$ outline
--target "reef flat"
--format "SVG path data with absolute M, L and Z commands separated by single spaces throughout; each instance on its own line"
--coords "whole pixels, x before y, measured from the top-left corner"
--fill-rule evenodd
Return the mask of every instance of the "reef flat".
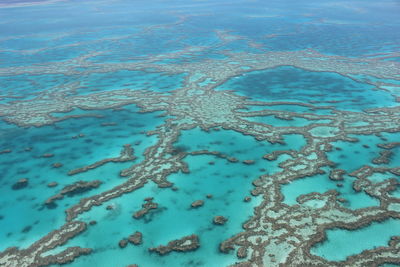
M 19 21 L 10 15 L 3 23 L 8 30 L 0 36 L 0 116 L 1 121 L 0 169 L 4 174 L 1 180 L 0 219 L 2 244 L 0 248 L 0 266 L 162 266 L 380 266 L 386 264 L 400 264 L 400 64 L 396 50 L 400 37 L 395 34 L 382 35 L 382 30 L 400 26 L 387 21 L 371 31 L 375 21 L 352 9 L 355 17 L 351 23 L 333 23 L 342 14 L 310 13 L 311 7 L 287 8 L 278 3 L 271 3 L 278 11 L 291 10 L 298 20 L 294 21 L 279 13 L 254 15 L 261 3 L 251 4 L 248 10 L 231 12 L 228 22 L 217 19 L 217 26 L 209 25 L 210 7 L 200 5 L 196 12 L 177 1 L 178 13 L 162 12 L 159 18 L 152 17 L 141 23 L 142 15 L 128 23 L 121 23 L 120 16 L 127 18 L 134 14 L 154 14 L 168 7 L 163 1 L 152 9 L 120 0 L 108 13 L 109 4 L 88 1 L 77 5 L 83 10 L 94 11 L 85 17 L 80 13 L 74 16 L 91 26 L 74 25 L 68 17 L 56 23 L 70 30 L 47 28 L 54 15 L 36 23 L 43 30 L 29 34 L 21 24 L 18 34 L 10 32 L 10 25 Z M 77 11 L 71 1 L 51 1 L 36 5 L 20 5 L 4 8 L 16 16 L 31 9 L 47 14 L 46 9 Z M 366 237 L 365 246 L 356 244 L 353 251 L 334 256 L 331 250 L 340 240 L 353 234 Z M 261 22 L 281 26 L 276 34 L 271 26 L 256 34 L 230 22 L 236 19 L 256 29 Z M 324 40 L 332 26 L 337 32 L 338 43 Z M 361 32 L 356 38 L 345 30 L 348 24 Z M 228 8 L 221 3 L 214 3 L 220 15 Z M 366 12 L 373 12 L 374 6 L 358 3 Z M 136 5 L 140 6 L 138 13 L 123 11 Z M 108 18 L 108 26 L 98 24 L 98 18 Z M 392 229 L 377 237 L 386 224 Z M 387 5 L 380 14 L 386 14 L 393 6 Z M 245 5 L 239 1 L 232 4 L 239 9 Z M 346 47 L 350 37 L 354 47 Z

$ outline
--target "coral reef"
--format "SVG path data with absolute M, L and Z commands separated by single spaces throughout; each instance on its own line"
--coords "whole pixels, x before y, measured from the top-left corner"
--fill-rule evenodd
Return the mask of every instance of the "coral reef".
M 6 122 L 23 127 L 39 127 L 74 118 L 100 116 L 89 111 L 119 108 L 133 103 L 143 112 L 163 111 L 166 120 L 145 135 L 158 137 L 156 143 L 145 149 L 142 162 L 134 163 L 119 173 L 124 179 L 117 185 L 102 192 L 85 197 L 66 209 L 66 223 L 58 229 L 51 232 L 25 249 L 9 248 L 0 253 L 0 266 L 44 266 L 52 264 L 64 264 L 91 252 L 89 248 L 71 247 L 55 255 L 41 256 L 56 247 L 64 244 L 86 229 L 86 224 L 77 220 L 78 216 L 111 200 L 139 189 L 151 180 L 161 188 L 178 189 L 167 179 L 171 174 L 180 172 L 189 173 L 189 166 L 182 160 L 189 155 L 211 155 L 247 168 L 263 160 L 272 162 L 283 156 L 289 156 L 278 164 L 279 170 L 274 173 L 268 171 L 253 180 L 252 196 L 260 196 L 261 202 L 254 210 L 253 216 L 243 224 L 243 230 L 219 244 L 219 249 L 223 254 L 235 250 L 239 262 L 234 266 L 366 266 L 387 263 L 400 264 L 398 237 L 393 237 L 387 246 L 364 251 L 341 262 L 330 261 L 309 253 L 312 246 L 326 239 L 326 230 L 336 228 L 354 230 L 388 218 L 400 218 L 400 199 L 390 194 L 399 186 L 397 179 L 393 178 L 377 182 L 370 178 L 375 174 L 390 174 L 396 177 L 400 176 L 400 168 L 385 166 L 393 159 L 393 150 L 399 146 L 399 142 L 388 142 L 384 140 L 378 146 L 382 151 L 369 163 L 348 173 L 329 160 L 327 154 L 340 148 L 334 148 L 333 143 L 340 141 L 356 143 L 358 135 L 376 135 L 400 132 L 400 106 L 383 107 L 357 111 L 347 111 L 337 108 L 334 100 L 325 105 L 319 105 L 318 101 L 303 102 L 289 101 L 266 102 L 242 96 L 228 90 L 222 91 L 214 90 L 220 85 L 232 78 L 254 71 L 274 68 L 278 66 L 291 66 L 310 71 L 337 73 L 345 77 L 372 85 L 378 90 L 385 90 L 399 99 L 395 92 L 383 87 L 391 84 L 385 80 L 400 81 L 400 62 L 387 60 L 327 55 L 311 49 L 292 51 L 269 51 L 260 53 L 221 51 L 222 59 L 206 59 L 194 62 L 159 64 L 162 60 L 173 59 L 207 49 L 190 47 L 176 52 L 119 63 L 111 62 L 102 64 L 92 60 L 102 52 L 90 52 L 69 60 L 22 66 L 0 67 L 0 76 L 57 74 L 64 75 L 87 75 L 99 73 L 112 73 L 120 70 L 157 72 L 165 74 L 183 74 L 187 75 L 181 88 L 171 92 L 163 93 L 146 90 L 118 89 L 81 95 L 75 93 L 81 85 L 77 82 L 62 84 L 56 87 L 40 91 L 31 98 L 0 103 L 0 115 Z M 208 150 L 186 151 L 175 146 L 182 131 L 197 128 L 207 131 L 213 129 L 234 131 L 252 137 L 262 143 L 283 144 L 285 135 L 302 135 L 306 142 L 302 149 L 268 151 L 262 158 L 241 160 L 234 156 Z M 328 190 L 322 193 L 313 192 L 298 196 L 295 206 L 283 203 L 282 187 L 294 181 L 319 174 L 325 174 L 341 188 L 349 175 L 353 180 L 352 185 L 355 192 L 363 192 L 380 202 L 378 206 L 352 210 L 344 205 L 348 200 L 336 190 Z M 148 250 L 164 255 L 173 251 L 183 252 L 196 250 L 200 245 L 197 235 L 191 235 Z M 56 200 L 98 187 L 101 182 L 96 180 L 91 182 L 79 181 L 64 188 L 45 202 L 48 207 L 54 206 Z M 127 143 L 118 157 L 104 159 L 69 172 L 69 176 L 86 172 L 110 162 L 126 162 L 135 160 L 133 148 Z M 251 121 L 250 118 L 272 116 L 277 119 L 288 121 L 303 119 L 310 122 L 306 125 L 282 127 Z M 159 206 L 148 197 L 140 210 L 132 215 L 138 220 Z M 137 232 L 118 242 L 120 247 L 126 247 L 129 242 L 138 245 L 142 243 L 142 233 Z M 219 30 L 216 34 L 222 44 L 242 38 Z M 307 109 L 306 113 L 278 109 L 283 105 Z M 29 180 L 20 180 L 11 187 L 18 189 L 26 187 Z M 216 224 L 223 224 L 228 220 L 222 216 L 217 216 L 212 220 Z M 203 199 L 191 203 L 192 208 L 203 205 Z M 113 122 L 104 122 L 105 130 L 117 125 Z M 74 143 L 85 136 L 81 133 L 72 137 Z M 78 109 L 86 111 L 79 115 L 67 114 Z M 49 158 L 56 157 L 53 153 L 45 153 L 39 157 Z M 12 148 L 0 151 L 0 154 L 12 153 Z M 375 77 L 364 82 L 361 76 Z M 53 167 L 60 168 L 62 163 L 53 163 Z M 252 198 L 247 196 L 242 201 L 249 202 Z M 58 183 L 52 182 L 47 187 L 54 187 Z M 257 43 L 252 42 L 252 47 L 258 47 Z M 213 82 L 202 84 L 207 79 Z M 363 144 L 364 150 L 371 147 Z M 208 161 L 211 166 L 216 161 Z M 106 209 L 114 209 L 111 204 Z
M 72 170 L 68 172 L 68 175 L 73 175 L 87 171 L 101 166 L 109 162 L 121 162 L 132 161 L 137 158 L 133 155 L 134 151 L 130 144 L 126 144 L 121 151 L 119 157 L 103 159 L 104 160 L 99 161 L 84 167 Z
M 53 196 L 49 198 L 45 201 L 45 205 L 48 207 L 55 207 L 55 203 L 53 203 L 57 200 L 63 199 L 65 195 L 66 196 L 73 196 L 77 194 L 81 194 L 82 193 L 90 190 L 94 188 L 98 188 L 99 186 L 102 182 L 99 180 L 93 180 L 95 181 L 88 182 L 82 181 L 78 181 L 73 184 L 65 186 L 60 192 Z M 51 183 L 51 187 L 55 186 Z
M 52 264 L 64 264 L 72 261 L 77 257 L 91 253 L 91 249 L 78 247 L 70 247 L 54 255 L 42 256 L 42 254 L 56 247 L 65 244 L 70 239 L 82 232 L 86 230 L 86 224 L 79 221 L 76 221 L 67 223 L 57 230 L 51 232 L 27 248 L 25 249 L 19 249 L 16 247 L 12 247 L 0 253 L 0 265 L 5 266 L 33 267 L 46 266 Z
M 219 216 L 215 216 L 213 219 L 213 223 L 216 225 L 223 225 L 229 220 L 226 217 L 218 215 Z
M 156 209 L 158 208 L 158 204 L 152 201 L 154 199 L 152 198 L 147 198 L 146 197 L 145 202 L 142 206 L 142 209 L 136 212 L 132 215 L 133 218 L 138 219 L 142 218 L 144 216 L 151 210 Z
M 197 236 L 193 234 L 193 235 L 186 236 L 176 240 L 171 241 L 166 245 L 165 246 L 161 245 L 157 247 L 153 248 L 149 248 L 150 253 L 151 252 L 156 252 L 161 255 L 164 255 L 169 253 L 173 251 L 180 252 L 186 252 L 195 250 L 199 248 L 200 244 L 198 236 Z
M 198 200 L 194 201 L 192 204 L 191 202 L 191 207 L 193 208 L 197 208 L 202 206 L 204 205 L 204 201 L 202 200 Z
M 143 240 L 142 242 L 143 237 L 142 233 L 138 231 L 136 231 L 136 232 L 129 236 L 128 239 L 129 242 L 135 245 L 139 245 L 142 244 Z
M 23 188 L 27 187 L 29 182 L 28 178 L 22 178 L 17 181 L 17 182 L 12 185 L 12 189 L 15 190 L 23 189 Z

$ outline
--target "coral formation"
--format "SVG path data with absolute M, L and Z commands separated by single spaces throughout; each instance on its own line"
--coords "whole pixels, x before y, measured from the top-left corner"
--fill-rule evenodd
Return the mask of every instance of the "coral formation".
M 180 252 L 186 252 L 195 250 L 199 248 L 200 244 L 198 236 L 197 236 L 193 234 L 193 235 L 186 236 L 176 240 L 171 241 L 166 245 L 165 246 L 161 245 L 157 247 L 153 248 L 149 248 L 150 253 L 151 252 L 156 252 L 161 255 L 164 255 L 169 253 L 173 251 Z

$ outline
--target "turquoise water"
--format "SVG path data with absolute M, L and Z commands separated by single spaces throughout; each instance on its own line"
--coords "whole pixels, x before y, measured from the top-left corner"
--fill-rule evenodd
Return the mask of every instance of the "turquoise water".
M 400 234 L 400 185 L 400 130 L 400 69 L 398 51 L 400 41 L 399 4 L 395 1 L 276 1 L 211 0 L 197 1 L 151 1 L 6 0 L 0 3 L 0 265 L 8 267 L 51 266 L 151 266 L 229 266 L 237 262 L 258 266 L 322 265 L 310 253 L 331 262 L 344 261 L 351 256 L 357 258 L 364 250 L 374 250 L 367 260 L 374 262 L 380 246 L 388 247 L 388 240 Z M 62 234 L 67 243 L 40 252 L 41 256 L 52 255 L 73 246 L 92 248 L 91 254 L 57 258 L 64 264 L 39 262 L 39 256 L 30 263 L 19 254 L 11 263 L 7 248 L 27 249 L 50 233 L 67 223 L 66 210 L 85 201 L 88 207 L 71 220 L 86 222 L 87 230 L 72 237 Z M 200 247 L 194 251 L 174 252 L 161 256 L 147 250 L 191 234 L 199 236 Z M 321 207 L 298 203 L 298 197 L 315 192 L 322 194 L 330 190 L 337 191 L 336 205 L 326 205 L 327 213 L 319 212 Z M 45 205 L 46 200 L 79 181 L 91 182 L 101 180 L 99 187 L 64 195 L 52 205 Z M 143 233 L 143 245 L 120 248 L 118 242 L 136 231 Z M 159 206 L 139 220 L 132 217 L 142 206 L 146 197 L 152 197 Z M 135 159 L 123 162 L 115 162 L 127 143 L 133 148 Z M 286 164 L 306 157 L 312 162 L 299 163 L 308 171 L 319 174 L 304 177 L 300 169 Z M 377 169 L 360 180 L 350 174 L 366 166 Z M 388 248 L 387 257 L 400 264 L 399 251 Z M 316 229 L 326 234 L 326 240 L 316 244 L 310 238 L 317 234 Z M 73 175 L 68 172 L 96 163 L 101 166 Z M 344 170 L 342 181 L 329 179 L 330 171 Z M 219 251 L 220 243 L 231 240 L 231 248 L 226 254 Z M 223 225 L 214 225 L 213 218 L 219 214 L 229 220 Z M 151 180 L 170 181 L 171 187 L 161 188 Z M 145 184 L 132 191 L 126 190 L 125 185 L 140 182 Z M 100 197 L 111 189 L 120 194 L 110 195 L 104 203 Z M 329 134 L 320 136 L 326 129 L 312 127 L 321 122 L 330 130 Z M 355 219 L 369 224 L 353 231 Z M 191 209 L 191 202 L 203 200 L 204 206 Z M 377 159 L 386 153 L 389 161 L 380 163 Z M 358 215 L 353 218 L 342 216 L 340 212 Z M 287 257 L 298 251 L 296 262 Z M 295 235 L 285 230 L 294 228 L 300 231 Z M 127 177 L 120 174 L 124 171 L 132 170 Z M 25 249 L 27 258 L 35 253 Z M 273 219 L 279 212 L 280 220 Z
M 296 68 L 286 66 L 270 70 L 265 70 L 250 72 L 238 77 L 233 78 L 217 88 L 217 90 L 234 90 L 241 94 L 257 100 L 272 101 L 299 101 L 307 103 L 314 103 L 318 105 L 332 105 L 340 109 L 356 111 L 383 106 L 396 106 L 395 100 L 389 93 L 382 91 L 373 91 L 373 86 L 367 84 L 359 83 L 335 73 L 319 72 L 312 72 Z M 336 103 L 331 103 L 328 101 L 339 101 Z
M 24 99 L 32 99 L 35 95 L 37 93 L 41 91 L 50 89 L 55 88 L 60 85 L 66 84 L 71 81 L 66 76 L 62 75 L 53 75 L 55 74 L 30 76 L 31 75 L 22 74 L 24 75 L 10 76 L 6 76 L 0 77 L 0 85 L 2 89 L 2 95 L 10 97 L 10 98 L 5 97 L 5 101 L 3 103 L 10 101 Z
M 398 234 L 398 230 L 400 226 L 400 220 L 390 219 L 380 223 L 374 223 L 370 225 L 354 231 L 339 229 L 327 230 L 327 241 L 325 241 L 312 248 L 311 252 L 316 255 L 321 256 L 328 259 L 328 260 L 337 261 L 345 260 L 350 255 L 362 252 L 363 250 L 372 249 L 378 246 L 385 246 L 389 241 L 391 236 Z M 374 234 L 379 231 L 379 235 Z
M 265 163 L 265 161 L 261 159 L 263 155 L 270 153 L 276 150 L 286 150 L 290 148 L 297 150 L 301 149 L 306 143 L 306 142 L 303 136 L 298 134 L 286 135 L 284 139 L 285 145 L 277 144 L 271 144 L 267 142 L 259 142 L 254 139 L 254 137 L 249 136 L 245 136 L 242 134 L 231 130 L 206 132 L 201 130 L 200 128 L 195 128 L 195 129 L 182 132 L 182 135 L 175 146 L 183 150 L 188 151 L 204 150 L 217 151 L 236 158 L 241 161 L 246 160 L 253 160 L 257 163 L 260 161 Z
M 64 209 L 75 203 L 82 197 L 109 189 L 122 181 L 119 175 L 120 170 L 130 166 L 133 162 L 119 163 L 108 163 L 91 171 L 90 175 L 83 173 L 72 176 L 66 174 L 71 170 L 82 167 L 108 157 L 114 157 L 118 156 L 124 144 L 131 144 L 135 151 L 136 163 L 143 159 L 143 152 L 147 147 L 155 144 L 156 140 L 155 136 L 146 137 L 142 132 L 152 129 L 166 118 L 157 118 L 158 113 L 138 114 L 136 107 L 129 107 L 120 111 L 97 111 L 104 118 L 87 118 L 73 119 L 59 122 L 52 126 L 48 126 L 35 129 L 20 129 L 14 126 L 8 126 L 6 131 L 3 127 L 1 149 L 12 147 L 12 153 L 1 155 L 0 167 L 2 175 L 1 186 L 2 202 L 0 213 L 4 218 L 0 220 L 2 240 L 8 240 L 1 243 L 1 250 L 13 244 L 25 247 L 36 238 L 45 234 L 51 229 L 62 225 L 64 220 Z M 64 186 L 80 180 L 89 181 L 99 179 L 103 182 L 99 187 L 83 194 L 65 198 L 55 203 L 59 206 L 55 209 L 49 209 L 44 206 L 45 200 L 59 191 Z M 17 180 L 24 177 L 30 178 L 28 190 L 15 191 L 10 188 Z M 117 125 L 104 127 L 100 126 L 104 122 L 115 122 Z M 48 188 L 47 183 L 56 181 L 58 186 L 54 188 Z M 55 155 L 49 159 L 41 156 L 47 152 Z M 64 164 L 59 168 L 55 168 L 51 165 L 57 162 Z M 85 136 L 74 139 L 72 137 L 81 133 Z M 24 232 L 23 228 L 31 226 L 31 230 Z M 146 120 L 146 125 L 138 123 L 142 120 Z M 24 151 L 30 146 L 31 151 Z M 20 212 L 12 212 L 15 208 Z M 22 160 L 25 164 L 19 164 Z
M 83 78 L 82 84 L 82 89 L 77 92 L 80 93 L 87 94 L 96 91 L 108 91 L 115 90 L 115 88 L 127 88 L 137 90 L 166 91 L 175 90 L 182 87 L 183 74 L 174 76 L 175 75 L 164 75 L 157 73 L 149 73 L 138 71 L 124 71 L 113 72 L 112 74 L 95 73 Z M 90 91 L 86 90 L 90 89 Z
M 261 144 L 251 137 L 232 131 L 213 131 L 209 133 L 196 129 L 183 131 L 175 147 L 180 147 L 192 140 L 189 147 L 181 148 L 189 152 L 212 148 L 226 154 L 242 160 L 255 159 L 255 163 L 244 168 L 242 162 L 234 163 L 209 155 L 188 156 L 185 160 L 189 167 L 190 173 L 186 174 L 180 173 L 171 175 L 169 179 L 178 190 L 161 190 L 151 183 L 129 196 L 122 197 L 112 203 L 117 206 L 117 210 L 110 212 L 105 210 L 104 205 L 80 217 L 85 221 L 103 221 L 102 226 L 98 224 L 92 228 L 80 238 L 74 240 L 73 244 L 94 247 L 96 252 L 91 256 L 76 261 L 72 266 L 92 265 L 100 258 L 103 266 L 113 265 L 116 260 L 109 255 L 118 255 L 118 265 L 128 265 L 133 258 L 136 264 L 148 266 L 159 266 L 163 264 L 170 264 L 174 266 L 194 266 L 198 265 L 213 266 L 229 265 L 233 263 L 232 254 L 222 254 L 218 252 L 219 243 L 241 230 L 241 224 L 250 218 L 253 208 L 260 203 L 260 197 L 253 197 L 249 203 L 243 201 L 245 197 L 249 196 L 252 189 L 251 181 L 264 173 L 273 171 L 272 164 L 260 159 L 265 153 L 295 145 L 294 140 L 300 146 L 305 144 L 301 136 L 288 136 L 286 145 L 277 145 Z M 200 249 L 186 255 L 180 255 L 172 254 L 162 257 L 149 253 L 146 248 L 164 244 L 172 239 L 191 234 L 197 234 L 202 244 Z M 142 199 L 147 197 L 154 197 L 154 201 L 161 204 L 159 209 L 143 220 L 135 220 L 130 216 L 141 207 Z M 118 248 L 118 241 L 137 230 L 142 232 L 144 237 L 144 244 L 138 247 L 132 247 L 122 250 Z M 115 242 L 111 245 L 98 234 L 115 225 L 128 225 L 122 230 L 116 229 L 112 234 L 115 238 Z M 225 226 L 216 226 L 212 224 L 212 218 L 217 215 L 222 215 L 229 219 Z M 204 206 L 196 209 L 190 208 L 190 204 L 196 200 L 205 200 Z M 211 199 L 206 198 L 208 194 L 212 195 Z
M 220 242 L 241 230 L 241 223 L 247 219 L 252 213 L 252 209 L 260 202 L 260 198 L 254 198 L 248 203 L 243 202 L 244 197 L 248 196 L 252 186 L 250 182 L 255 176 L 245 177 L 241 167 L 227 161 L 210 156 L 190 156 L 185 161 L 191 166 L 189 174 L 173 174 L 169 180 L 177 187 L 178 191 L 159 189 L 153 184 L 149 184 L 131 195 L 127 195 L 112 202 L 118 209 L 108 212 L 103 205 L 80 217 L 85 221 L 96 220 L 102 223 L 90 228 L 81 238 L 74 239 L 69 245 L 80 245 L 93 247 L 95 251 L 91 256 L 83 257 L 70 266 L 85 266 L 89 265 L 106 266 L 114 265 L 123 266 L 134 263 L 146 266 L 159 266 L 165 264 L 175 266 L 195 266 L 199 265 L 212 266 L 230 265 L 235 261 L 231 254 L 222 254 L 217 251 Z M 193 233 L 198 234 L 202 246 L 194 252 L 183 254 L 172 253 L 162 257 L 148 252 L 146 248 L 165 244 L 169 241 Z M 131 215 L 141 207 L 142 201 L 145 197 L 154 197 L 154 201 L 160 204 L 159 209 L 142 220 L 134 220 Z M 135 247 L 131 245 L 124 249 L 118 247 L 119 240 L 130 235 L 137 230 L 143 233 L 143 245 Z M 222 226 L 213 225 L 212 220 L 215 215 L 222 215 L 228 218 L 228 222 Z M 199 199 L 204 200 L 204 206 L 196 209 L 189 208 L 192 202 Z M 109 238 L 105 239 L 101 233 L 108 232 L 112 229 Z M 216 162 L 213 166 L 209 167 L 208 161 Z M 206 199 L 206 194 L 213 194 L 211 199 Z M 115 227 L 115 225 L 123 225 L 123 228 Z
M 352 187 L 352 185 L 355 180 L 353 177 L 345 176 L 343 181 L 333 181 L 329 179 L 328 174 L 324 174 L 322 175 L 317 175 L 309 177 L 302 179 L 296 180 L 286 185 L 283 185 L 281 190 L 284 197 L 284 203 L 290 205 L 299 204 L 296 200 L 299 196 L 314 192 L 323 193 L 330 190 L 337 190 L 339 193 L 338 198 L 344 198 L 346 201 L 340 204 L 347 208 L 354 209 L 366 208 L 368 207 L 379 206 L 379 201 L 376 199 L 369 196 L 363 192 L 356 192 Z M 339 183 L 343 185 L 340 187 L 336 186 Z
M 265 124 L 272 125 L 276 127 L 286 127 L 284 126 L 300 127 L 308 125 L 314 123 L 327 123 L 331 121 L 329 120 L 309 120 L 302 118 L 295 117 L 291 120 L 285 120 L 277 118 L 274 116 L 264 116 L 262 117 L 259 116 L 255 117 L 248 117 L 244 118 L 251 121 Z
M 267 106 L 247 105 L 246 108 L 243 108 L 243 111 L 258 111 L 271 109 L 270 110 L 286 111 L 300 113 L 315 113 L 321 115 L 332 115 L 332 108 L 327 107 L 320 109 L 316 109 L 304 106 L 298 105 L 294 103 L 290 105 L 275 104 L 270 106 Z M 260 117 L 259 120 L 268 120 L 268 117 Z
M 350 135 L 350 137 L 356 138 L 360 141 L 356 142 L 346 142 L 340 141 L 333 143 L 333 147 L 338 147 L 340 150 L 335 149 L 328 153 L 328 158 L 334 162 L 337 162 L 337 167 L 346 170 L 347 172 L 351 172 L 363 166 L 368 161 L 370 165 L 378 167 L 382 166 L 395 167 L 400 165 L 400 159 L 396 156 L 399 152 L 399 147 L 391 149 L 393 153 L 388 164 L 381 164 L 377 165 L 372 163 L 373 159 L 379 156 L 379 152 L 384 150 L 376 146 L 379 144 L 399 141 L 399 133 L 384 133 L 382 138 L 386 138 L 386 141 L 374 135 Z M 357 161 L 348 160 L 353 158 L 357 158 Z

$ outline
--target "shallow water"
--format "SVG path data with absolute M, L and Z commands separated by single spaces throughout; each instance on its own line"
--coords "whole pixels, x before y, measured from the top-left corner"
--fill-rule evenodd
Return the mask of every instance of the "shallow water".
M 342 110 L 360 111 L 366 109 L 379 107 L 383 106 L 388 107 L 396 105 L 395 99 L 388 93 L 383 91 L 372 91 L 373 86 L 367 84 L 359 83 L 335 73 L 315 72 L 311 72 L 304 70 L 286 66 L 270 70 L 255 71 L 233 78 L 216 89 L 219 90 L 234 90 L 238 93 L 252 98 L 256 100 L 273 101 L 298 101 L 306 103 L 313 103 L 324 106 L 332 105 Z M 334 103 L 330 103 L 330 101 L 338 101 Z
M 124 144 L 132 144 L 137 157 L 136 162 L 143 159 L 143 152 L 147 147 L 155 144 L 156 140 L 155 136 L 147 137 L 139 132 L 152 129 L 162 122 L 164 118 L 156 118 L 156 114 L 147 114 L 139 115 L 134 108 L 118 111 L 100 111 L 104 118 L 89 118 L 73 119 L 59 122 L 54 125 L 39 128 L 21 129 L 10 127 L 2 140 L 2 148 L 13 147 L 13 152 L 2 156 L 0 167 L 2 175 L 1 186 L 2 196 L 2 203 L 0 213 L 4 217 L 0 222 L 2 229 L 2 239 L 8 241 L 1 244 L 3 250 L 12 244 L 24 247 L 37 238 L 47 233 L 49 229 L 56 228 L 63 224 L 64 218 L 63 208 L 75 203 L 82 197 L 102 191 L 119 183 L 121 179 L 119 175 L 120 170 L 130 166 L 133 162 L 119 163 L 109 163 L 93 170 L 91 174 L 83 173 L 71 176 L 66 175 L 69 171 L 93 163 L 102 159 L 118 156 Z M 44 204 L 45 200 L 56 193 L 64 186 L 83 179 L 87 181 L 100 179 L 103 183 L 100 187 L 83 194 L 57 201 L 58 208 L 54 209 L 47 209 Z M 29 177 L 29 186 L 27 190 L 13 191 L 12 186 L 19 178 Z M 101 122 L 116 122 L 115 126 L 102 127 Z M 136 121 L 141 117 L 147 121 L 146 125 L 140 125 Z M 56 188 L 48 188 L 47 184 L 54 181 L 58 184 Z M 64 164 L 59 168 L 55 168 L 51 165 L 57 162 Z M 47 152 L 55 155 L 50 158 L 41 157 Z M 75 139 L 71 138 L 81 133 L 85 136 Z M 27 233 L 22 230 L 26 227 L 32 227 Z M 31 151 L 24 151 L 29 147 Z M 16 208 L 20 212 L 13 212 Z M 139 140 L 140 144 L 134 145 Z M 99 128 L 93 128 L 94 124 Z
M 378 246 L 385 246 L 389 241 L 391 236 L 396 235 L 400 222 L 399 220 L 390 219 L 380 223 L 375 223 L 355 231 L 351 231 L 339 229 L 334 229 L 327 231 L 327 235 L 328 241 L 322 243 L 311 249 L 311 252 L 316 255 L 328 258 L 330 260 L 338 261 L 343 260 L 348 256 L 362 252 L 363 250 L 372 249 Z M 379 235 L 374 234 L 379 231 Z
M 304 1 L 287 3 L 280 1 L 154 1 L 150 4 L 143 1 L 78 1 L 10 0 L 0 2 L 0 241 L 0 266 L 129 266 L 227 266 L 240 262 L 256 266 L 330 265 L 363 266 L 363 260 L 386 267 L 400 263 L 396 237 L 400 232 L 400 142 L 400 70 L 398 51 L 400 40 L 399 5 L 392 1 Z M 200 245 L 186 251 L 172 251 L 162 256 L 148 250 L 192 234 L 197 235 Z M 131 216 L 143 206 L 146 197 L 153 197 L 158 206 L 138 220 Z M 130 243 L 123 249 L 118 243 L 136 231 L 143 233 L 143 244 L 136 246 Z M 87 230 L 71 233 L 54 233 L 71 222 L 84 222 Z M 72 246 L 91 249 L 90 254 L 77 249 L 70 259 L 61 254 L 53 258 L 45 256 L 61 253 Z M 101 180 L 99 187 L 72 188 L 80 181 L 90 182 Z M 212 222 L 217 214 L 228 219 L 222 226 Z M 43 250 L 37 251 L 48 233 L 53 238 Z M 190 204 L 197 200 L 204 200 L 202 207 L 192 208 Z M 51 205 L 46 205 L 45 200 L 61 194 Z M 131 145 L 134 157 L 123 153 L 129 151 L 124 145 Z M 87 170 L 76 174 L 69 173 L 80 168 Z M 319 242 L 320 234 L 326 235 L 326 240 Z

